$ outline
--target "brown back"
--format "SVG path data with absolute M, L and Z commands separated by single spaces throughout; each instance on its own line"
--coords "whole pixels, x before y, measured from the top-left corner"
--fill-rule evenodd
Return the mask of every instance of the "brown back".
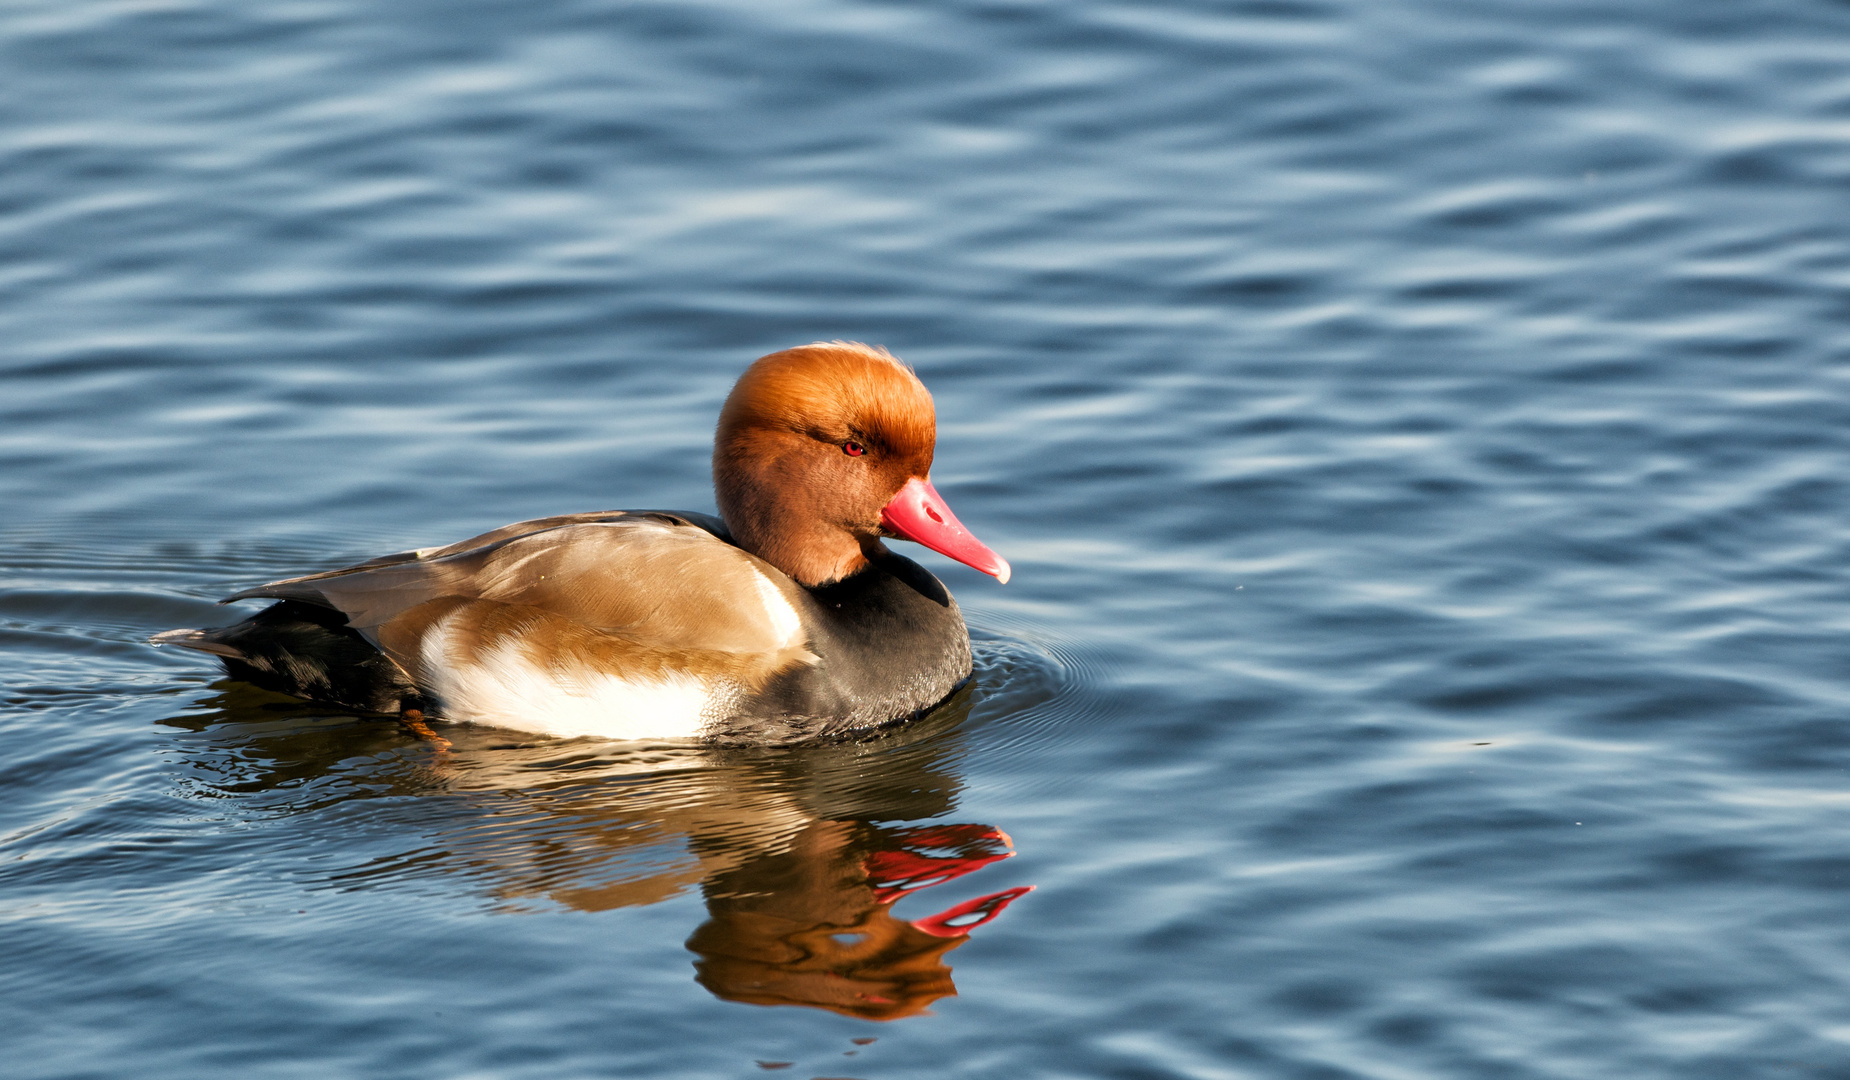
M 702 529 L 647 515 L 597 516 L 606 520 L 552 524 L 554 518 L 521 523 L 483 535 L 496 538 L 472 549 L 459 545 L 390 557 L 348 569 L 271 583 L 236 596 L 296 599 L 333 608 L 347 614 L 351 626 L 378 646 L 378 628 L 411 609 L 440 598 L 484 599 L 542 609 L 571 621 L 658 648 L 751 653 L 780 651 L 790 644 L 789 616 L 767 606 L 764 589 L 776 589 L 794 604 L 791 587 L 759 560 Z

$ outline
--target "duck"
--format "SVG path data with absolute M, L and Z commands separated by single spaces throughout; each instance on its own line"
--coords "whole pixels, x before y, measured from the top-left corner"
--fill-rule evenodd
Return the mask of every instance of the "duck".
M 886 546 L 888 540 L 912 541 L 1007 583 L 1011 565 L 964 527 L 930 481 L 937 433 L 934 400 L 913 369 L 882 347 L 833 340 L 761 356 L 742 373 L 720 409 L 711 461 L 717 513 L 616 509 L 516 522 L 448 545 L 417 549 L 243 589 L 220 603 L 267 598 L 276 603 L 229 627 L 166 631 L 150 640 L 215 655 L 231 678 L 348 712 L 393 714 L 433 739 L 427 720 L 497 726 L 546 737 L 779 744 L 854 735 L 922 716 L 965 684 L 974 667 L 968 630 L 955 599 L 932 572 Z

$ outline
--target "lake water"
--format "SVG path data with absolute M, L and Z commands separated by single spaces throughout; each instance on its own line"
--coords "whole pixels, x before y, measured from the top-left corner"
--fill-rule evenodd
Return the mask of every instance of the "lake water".
M 1237 1078 L 1850 1078 L 1850 5 L 1822 0 L 1378 0 L 837 2 L 14 0 L 0 14 L 0 1073 L 9 1078 Z M 206 657 L 144 644 L 151 632 L 236 618 L 213 601 L 243 586 L 554 513 L 621 507 L 710 508 L 708 445 L 718 402 L 749 360 L 787 345 L 834 337 L 883 343 L 915 365 L 939 401 L 938 486 L 967 525 L 1015 564 L 1010 585 L 914 550 L 956 592 L 978 639 L 973 686 L 915 727 L 863 744 L 767 751 L 547 741 L 463 728 L 445 754 L 385 721 L 331 714 L 223 680 Z

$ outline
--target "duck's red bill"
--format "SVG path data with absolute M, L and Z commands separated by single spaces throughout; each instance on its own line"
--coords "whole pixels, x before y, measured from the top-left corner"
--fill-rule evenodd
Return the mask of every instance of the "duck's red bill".
M 948 824 L 900 829 L 901 845 L 868 853 L 862 864 L 877 903 L 891 904 L 913 892 L 944 883 L 1014 855 L 1008 835 L 990 825 Z
M 895 537 L 915 542 L 997 578 L 1005 584 L 1012 573 L 1008 562 L 973 536 L 960 522 L 928 481 L 914 477 L 908 481 L 882 510 L 882 524 Z

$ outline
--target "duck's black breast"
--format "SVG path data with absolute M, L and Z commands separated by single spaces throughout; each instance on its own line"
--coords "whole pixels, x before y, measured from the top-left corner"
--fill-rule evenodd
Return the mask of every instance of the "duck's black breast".
M 720 740 L 760 742 L 826 736 L 879 726 L 912 717 L 944 700 L 970 676 L 972 664 L 968 632 L 955 600 L 936 577 L 911 560 L 887 551 L 860 573 L 831 585 L 810 589 L 799 611 L 818 663 L 793 668 L 775 677 L 711 733 Z

